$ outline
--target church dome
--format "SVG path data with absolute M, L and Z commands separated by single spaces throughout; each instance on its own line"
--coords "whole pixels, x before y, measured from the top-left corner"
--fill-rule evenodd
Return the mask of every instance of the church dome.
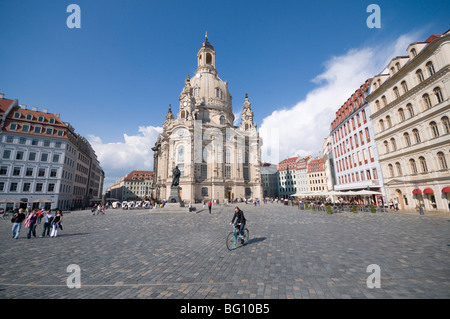
M 198 65 L 195 76 L 190 79 L 190 88 L 192 93 L 192 97 L 194 98 L 196 107 L 200 107 L 204 106 L 209 107 L 218 107 L 225 108 L 228 112 L 232 113 L 232 98 L 228 90 L 228 82 L 220 79 L 215 66 L 215 59 L 216 53 L 213 46 L 208 40 L 207 35 L 205 35 L 205 40 L 202 44 L 197 54 Z
M 195 106 L 215 106 L 224 107 L 232 111 L 232 99 L 230 94 L 228 90 L 228 83 L 220 79 L 217 74 L 206 72 L 197 72 L 196 74 L 190 81 L 195 102 Z

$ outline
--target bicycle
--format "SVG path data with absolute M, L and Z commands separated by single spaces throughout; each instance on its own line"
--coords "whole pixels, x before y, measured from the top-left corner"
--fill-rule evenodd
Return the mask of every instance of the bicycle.
M 244 228 L 244 239 L 240 234 L 239 229 L 240 228 L 233 225 L 234 231 L 229 233 L 227 237 L 226 244 L 227 247 L 229 251 L 236 249 L 239 245 L 244 246 L 248 243 L 249 237 L 249 230 L 246 228 Z

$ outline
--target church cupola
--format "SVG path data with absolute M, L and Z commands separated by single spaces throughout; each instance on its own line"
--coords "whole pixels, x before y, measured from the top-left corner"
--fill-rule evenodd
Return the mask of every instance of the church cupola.
M 215 57 L 216 53 L 213 46 L 208 40 L 207 33 L 205 35 L 205 40 L 202 44 L 197 54 L 198 61 L 198 65 L 197 72 L 201 72 L 216 73 L 215 64 Z
M 245 96 L 245 100 L 243 106 L 243 110 L 241 116 L 242 123 L 241 124 L 241 128 L 246 131 L 250 129 L 255 128 L 256 130 L 256 125 L 253 121 L 253 112 L 251 108 L 251 103 L 250 103 L 248 98 L 248 94 L 246 92 Z

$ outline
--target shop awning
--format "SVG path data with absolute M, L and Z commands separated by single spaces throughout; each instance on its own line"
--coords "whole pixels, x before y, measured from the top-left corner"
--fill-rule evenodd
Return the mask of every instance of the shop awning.
M 424 189 L 423 193 L 426 194 L 433 194 L 434 193 L 433 189 L 429 188 L 425 188 L 427 189 Z
M 423 192 L 419 189 L 414 189 L 412 193 L 415 194 L 420 194 Z
M 450 193 L 450 187 L 445 187 L 442 189 L 442 193 Z

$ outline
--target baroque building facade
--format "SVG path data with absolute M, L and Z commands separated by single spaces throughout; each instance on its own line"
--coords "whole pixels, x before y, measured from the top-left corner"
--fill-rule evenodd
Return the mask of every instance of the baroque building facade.
M 374 77 L 370 94 L 367 98 L 370 108 L 375 130 L 375 138 L 380 152 L 379 157 L 384 179 L 388 199 L 397 199 L 400 209 L 423 209 L 427 211 L 437 211 L 450 212 L 450 173 L 449 169 L 450 153 L 450 106 L 449 102 L 450 84 L 450 30 L 443 34 L 433 35 L 423 42 L 416 42 L 409 45 L 407 49 L 408 55 L 393 58 L 384 72 Z
M 163 131 L 158 137 L 155 145 L 152 149 L 154 153 L 154 197 L 161 201 L 169 198 L 172 181 L 172 171 L 177 166 L 181 173 L 179 181 L 180 190 L 180 196 L 183 201 L 192 203 L 212 199 L 221 201 L 242 198 L 263 198 L 263 191 L 261 173 L 261 147 L 262 141 L 257 130 L 257 126 L 253 120 L 254 116 L 249 99 L 246 93 L 241 116 L 241 123 L 238 127 L 234 125 L 235 118 L 232 106 L 232 97 L 228 89 L 228 82 L 220 79 L 216 67 L 216 52 L 206 36 L 197 54 L 197 69 L 194 77 L 187 76 L 179 98 L 179 110 L 177 114 L 173 114 L 170 104 L 163 127 Z

